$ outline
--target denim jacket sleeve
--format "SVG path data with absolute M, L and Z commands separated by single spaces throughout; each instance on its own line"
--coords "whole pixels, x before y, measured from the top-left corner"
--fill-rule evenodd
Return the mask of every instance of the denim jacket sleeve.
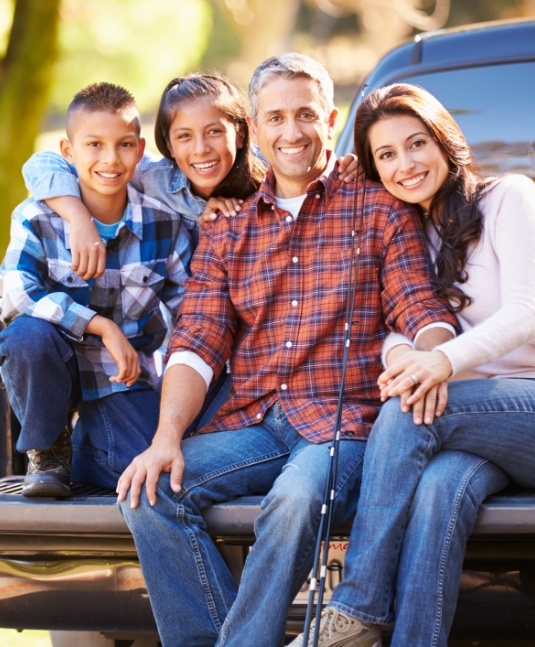
M 25 183 L 27 188 L 35 199 L 40 201 L 56 197 L 69 196 L 80 198 L 78 180 L 75 167 L 71 165 L 58 153 L 47 151 L 33 154 L 24 165 L 22 171 Z

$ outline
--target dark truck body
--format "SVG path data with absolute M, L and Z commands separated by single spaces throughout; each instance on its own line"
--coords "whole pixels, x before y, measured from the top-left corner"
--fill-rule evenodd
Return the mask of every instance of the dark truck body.
M 20 496 L 22 476 L 9 476 L 0 481 L 0 627 L 100 632 L 118 644 L 157 645 L 157 636 L 133 540 L 119 512 L 112 492 L 77 486 L 68 500 L 31 500 Z M 436 93 L 458 120 L 483 167 L 489 172 L 519 171 L 535 177 L 535 21 L 473 26 L 463 29 L 424 34 L 387 54 L 367 78 L 368 89 L 398 81 L 414 81 Z M 487 500 L 480 511 L 478 521 L 467 548 L 457 612 L 451 637 L 451 645 L 535 645 L 535 493 L 511 489 Z M 206 514 L 209 530 L 238 578 L 248 550 L 254 539 L 253 525 L 261 500 L 251 497 L 212 507 Z M 333 530 L 329 563 L 328 588 L 332 588 L 342 576 L 344 551 L 349 527 Z M 360 89 L 336 148 L 339 154 L 352 150 L 353 115 L 360 99 Z M 293 605 L 288 618 L 289 634 L 298 630 L 303 618 L 307 595 L 306 589 Z M 0 460 L 8 472 L 21 473 L 20 457 L 11 464 L 7 456 L 9 444 L 0 447 Z M 73 638 L 70 644 L 82 645 Z

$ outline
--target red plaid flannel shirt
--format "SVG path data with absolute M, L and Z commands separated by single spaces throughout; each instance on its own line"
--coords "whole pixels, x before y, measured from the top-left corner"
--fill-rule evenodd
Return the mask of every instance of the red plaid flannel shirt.
M 341 375 L 356 187 L 358 215 L 362 207 L 364 182 L 342 183 L 334 171 L 311 184 L 297 219 L 276 206 L 271 170 L 259 191 L 244 204 L 239 215 L 231 219 L 220 217 L 202 237 L 192 262 L 192 270 L 168 353 L 183 350 L 195 351 L 218 374 L 230 358 L 233 387 L 230 398 L 203 432 L 243 428 L 259 422 L 269 407 L 278 400 L 291 424 L 310 441 L 320 444 L 333 438 Z M 432 271 L 418 219 L 411 208 L 393 198 L 381 185 L 367 181 L 356 299 L 344 392 L 342 436 L 365 440 L 381 406 L 376 380 L 381 371 L 380 350 L 388 330 L 400 331 L 412 339 L 423 326 L 439 321 L 457 325 L 444 303 L 433 295 Z

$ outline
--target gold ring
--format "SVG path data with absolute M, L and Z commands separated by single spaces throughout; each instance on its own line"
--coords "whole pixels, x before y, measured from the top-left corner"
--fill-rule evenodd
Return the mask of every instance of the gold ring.
M 419 383 L 419 379 L 415 374 L 411 374 L 410 376 L 409 374 L 409 378 L 413 381 L 414 385 L 418 385 Z

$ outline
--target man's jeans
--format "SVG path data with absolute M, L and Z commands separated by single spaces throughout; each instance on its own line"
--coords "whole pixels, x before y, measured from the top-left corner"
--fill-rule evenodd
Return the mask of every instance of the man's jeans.
M 384 405 L 371 433 L 366 453 L 362 489 L 347 556 L 344 580 L 333 595 L 332 605 L 365 621 L 379 623 L 392 621 L 391 610 L 396 590 L 404 612 L 398 613 L 393 645 L 429 646 L 446 644 L 448 616 L 454 607 L 465 542 L 475 521 L 479 504 L 484 496 L 504 487 L 503 476 L 493 467 L 468 454 L 444 453 L 431 460 L 442 449 L 453 449 L 471 453 L 493 462 L 522 486 L 533 488 L 535 484 L 535 380 L 519 379 L 482 379 L 450 383 L 448 405 L 444 414 L 430 425 L 414 425 L 411 414 L 401 413 L 398 399 L 391 400 Z M 421 546 L 436 565 L 434 569 L 424 568 L 418 552 Z M 441 620 L 442 604 L 449 609 Z M 427 526 L 418 521 L 422 517 L 427 518 Z M 450 573 L 456 574 L 452 581 L 448 581 Z M 427 630 L 427 638 L 419 638 Z M 428 511 L 422 516 L 422 506 Z M 438 501 L 429 499 L 439 495 Z
M 79 416 L 73 434 L 72 481 L 115 488 L 118 478 L 134 457 L 149 446 L 157 426 L 159 402 L 158 394 L 151 390 L 119 392 L 97 400 L 82 402 L 80 396 L 77 362 L 72 346 L 59 332 L 56 326 L 42 319 L 21 315 L 0 332 L 0 362 L 10 404 L 21 425 L 21 431 L 16 448 L 23 453 L 31 449 L 49 449 L 67 425 L 69 411 L 77 407 Z
M 276 647 L 283 644 L 288 609 L 312 567 L 316 533 L 330 461 L 330 443 L 316 445 L 301 437 L 289 423 L 277 402 L 268 412 L 263 422 L 245 429 L 213 433 L 187 438 L 182 445 L 186 467 L 181 493 L 171 492 L 168 474 L 161 474 L 155 507 L 150 507 L 144 493 L 138 508 L 131 510 L 128 500 L 119 506 L 133 534 L 161 639 L 164 647 L 246 647 Z M 239 588 L 206 530 L 201 511 L 213 503 L 226 501 L 241 495 L 265 495 L 255 526 L 256 541 L 248 557 Z M 355 513 L 365 442 L 344 439 L 340 444 L 334 511 L 336 523 L 340 523 Z

